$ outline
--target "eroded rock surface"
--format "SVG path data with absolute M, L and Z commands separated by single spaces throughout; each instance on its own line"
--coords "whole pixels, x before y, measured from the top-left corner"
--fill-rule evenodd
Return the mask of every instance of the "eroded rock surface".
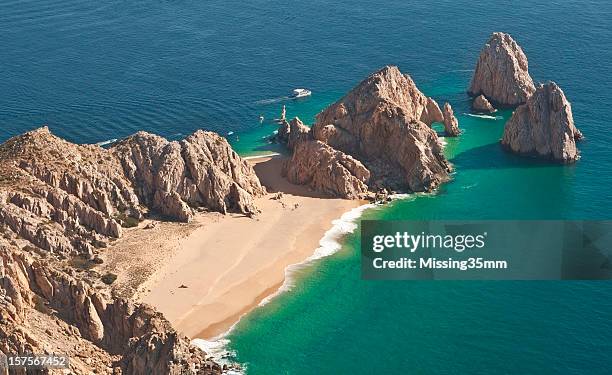
M 111 372 L 133 374 L 220 374 L 223 369 L 198 349 L 190 346 L 189 339 L 176 333 L 162 315 L 149 306 L 131 303 L 112 294 L 103 277 L 89 268 L 97 254 L 113 239 L 123 236 L 128 227 L 134 226 L 151 211 L 161 213 L 173 220 L 188 221 L 194 208 L 249 213 L 256 211 L 252 198 L 264 192 L 252 168 L 234 153 L 224 139 L 215 134 L 199 131 L 179 142 L 171 142 L 150 134 L 138 133 L 107 150 L 97 146 L 72 144 L 53 135 L 44 127 L 15 137 L 0 145 L 0 351 L 4 353 L 55 352 L 71 355 L 71 373 L 82 374 Z
M 189 222 L 193 214 L 192 207 L 202 207 L 225 213 L 230 211 L 244 213 L 253 213 L 257 211 L 252 197 L 265 193 L 251 166 L 234 152 L 225 139 L 215 133 L 199 130 L 180 142 L 170 142 L 161 137 L 144 132 L 139 132 L 115 144 L 110 150 L 120 161 L 126 175 L 137 189 L 137 193 L 141 200 L 172 219 Z
M 581 132 L 575 127 L 570 103 L 566 98 L 564 93 L 555 82 L 550 82 L 543 85 L 539 85 L 534 93 L 525 104 L 518 107 L 506 124 L 501 144 L 515 153 L 533 155 L 554 160 L 565 163 L 575 162 L 580 157 L 575 141 L 582 138 Z
M 312 130 L 313 138 L 362 162 L 371 173 L 370 187 L 374 188 L 387 187 L 395 190 L 430 191 L 448 178 L 451 167 L 442 152 L 442 147 L 435 132 L 430 127 L 432 122 L 443 121 L 443 115 L 437 103 L 420 92 L 410 77 L 401 73 L 396 66 L 387 66 L 371 75 L 341 99 L 317 115 Z
M 535 90 L 534 84 L 528 70 L 528 60 L 522 49 L 508 33 L 494 32 L 481 51 L 468 92 L 471 96 L 478 96 L 482 94 L 490 101 L 501 106 L 515 106 L 525 103 Z
M 458 121 L 454 114 L 453 110 L 450 104 L 448 102 L 444 104 L 443 115 L 443 120 L 445 131 L 446 136 L 456 137 L 461 133 L 459 128 Z
M 331 196 L 352 199 L 363 197 L 368 191 L 367 183 L 370 177 L 370 171 L 359 161 L 319 141 L 306 140 L 296 144 L 291 158 L 284 163 L 283 173 L 291 183 L 302 185 L 307 185 L 315 190 Z

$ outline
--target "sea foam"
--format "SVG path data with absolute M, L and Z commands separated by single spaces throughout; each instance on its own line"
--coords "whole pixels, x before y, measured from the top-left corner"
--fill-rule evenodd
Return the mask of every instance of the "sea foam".
M 117 139 L 112 139 L 104 141 L 95 143 L 95 145 L 100 146 L 100 147 L 103 146 L 115 143 L 116 141 L 117 143 Z

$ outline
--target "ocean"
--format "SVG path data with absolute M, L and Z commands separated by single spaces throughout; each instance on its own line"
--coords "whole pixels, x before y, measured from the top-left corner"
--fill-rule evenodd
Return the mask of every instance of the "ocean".
M 445 152 L 455 167 L 452 181 L 435 193 L 398 200 L 389 206 L 365 211 L 362 218 L 377 219 L 611 219 L 612 154 L 608 115 L 612 86 L 609 65 L 612 60 L 612 3 L 605 1 L 453 1 L 421 2 L 311 1 L 307 2 L 251 1 L 33 1 L 0 1 L 0 141 L 47 123 L 55 134 L 79 143 L 97 143 L 123 137 L 142 129 L 177 140 L 200 128 L 224 134 L 240 154 L 248 156 L 279 151 L 265 139 L 276 129 L 272 122 L 285 104 L 288 115 L 312 123 L 314 115 L 348 91 L 370 73 L 388 64 L 398 65 L 427 95 L 452 104 L 464 133 L 458 139 L 447 139 Z M 612 365 L 612 286 L 609 282 L 445 281 L 365 281 L 360 279 L 359 230 L 341 238 L 339 252 L 302 267 L 292 275 L 291 288 L 243 318 L 228 336 L 228 348 L 250 375 L 292 374 L 608 374 Z M 469 116 L 469 100 L 465 93 L 480 49 L 493 30 L 512 33 L 529 58 L 531 76 L 538 82 L 556 80 L 572 104 L 574 120 L 587 139 L 578 144 L 583 156 L 574 166 L 553 165 L 511 155 L 501 150 L 498 143 L 510 111 L 501 111 L 494 120 Z M 312 97 L 296 100 L 284 98 L 298 86 L 313 90 Z

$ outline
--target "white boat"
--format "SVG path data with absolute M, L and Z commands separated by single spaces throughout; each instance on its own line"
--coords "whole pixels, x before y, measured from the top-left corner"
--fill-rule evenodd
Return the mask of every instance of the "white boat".
M 296 90 L 295 88 L 290 96 L 292 98 L 297 98 L 309 96 L 313 93 L 311 91 L 303 88 L 297 88 Z

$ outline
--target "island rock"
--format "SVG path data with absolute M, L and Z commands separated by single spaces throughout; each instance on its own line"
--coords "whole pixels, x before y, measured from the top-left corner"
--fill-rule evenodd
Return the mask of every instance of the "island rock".
M 478 96 L 482 94 L 489 100 L 499 105 L 512 107 L 525 103 L 535 90 L 533 81 L 528 71 L 528 60 L 522 49 L 508 33 L 494 32 L 481 51 L 468 92 L 471 96 Z
M 496 112 L 496 110 L 491 103 L 487 100 L 485 96 L 481 94 L 474 99 L 472 103 L 472 109 L 478 113 L 492 113 Z
M 556 83 L 550 82 L 543 85 L 539 85 L 534 93 L 525 104 L 518 107 L 506 124 L 501 142 L 503 146 L 516 153 L 534 155 L 555 160 L 564 163 L 570 163 L 576 161 L 579 157 L 579 152 L 574 141 L 582 139 L 582 134 L 574 125 L 571 107 L 563 92 Z

